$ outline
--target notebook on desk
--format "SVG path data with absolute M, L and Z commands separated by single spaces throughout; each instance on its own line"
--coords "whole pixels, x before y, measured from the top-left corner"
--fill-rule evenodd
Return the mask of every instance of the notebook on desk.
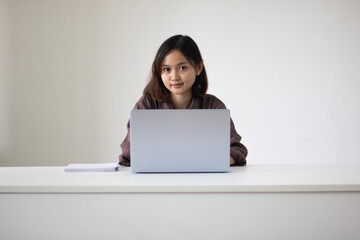
M 131 164 L 132 172 L 138 173 L 173 172 L 229 172 L 230 150 L 230 111 L 226 109 L 202 109 L 200 110 L 132 110 L 130 116 L 130 144 Z

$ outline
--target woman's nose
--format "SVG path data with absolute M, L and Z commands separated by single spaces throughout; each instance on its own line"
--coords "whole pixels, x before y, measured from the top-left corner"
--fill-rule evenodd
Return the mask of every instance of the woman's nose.
M 178 70 L 174 70 L 173 72 L 172 70 L 171 80 L 178 80 L 179 78 L 179 74 Z

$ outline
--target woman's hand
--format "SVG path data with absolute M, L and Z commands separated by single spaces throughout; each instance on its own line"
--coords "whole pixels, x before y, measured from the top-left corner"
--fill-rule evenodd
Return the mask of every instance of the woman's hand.
M 235 164 L 236 163 L 234 159 L 230 156 L 230 166 Z

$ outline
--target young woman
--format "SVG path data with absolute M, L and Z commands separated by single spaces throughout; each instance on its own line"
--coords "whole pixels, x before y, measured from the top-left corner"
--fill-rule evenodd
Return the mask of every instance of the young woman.
M 189 36 L 175 35 L 166 40 L 159 48 L 152 66 L 152 74 L 149 82 L 145 88 L 142 96 L 133 109 L 226 109 L 226 105 L 213 95 L 206 94 L 208 84 L 206 72 L 198 46 Z M 231 119 L 230 159 L 229 164 L 241 166 L 246 164 L 247 149 L 244 145 L 240 143 L 241 138 L 236 131 L 232 120 Z M 127 127 L 128 131 L 127 135 L 121 145 L 122 153 L 119 158 L 120 165 L 126 166 L 130 166 L 130 125 L 128 121 Z

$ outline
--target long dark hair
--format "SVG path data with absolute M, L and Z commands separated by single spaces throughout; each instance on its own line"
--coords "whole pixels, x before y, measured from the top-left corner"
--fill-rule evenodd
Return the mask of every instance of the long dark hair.
M 170 99 L 170 93 L 163 83 L 162 78 L 161 80 L 162 64 L 164 59 L 168 53 L 174 50 L 180 51 L 190 63 L 194 65 L 194 67 L 199 67 L 203 64 L 203 60 L 199 49 L 197 45 L 193 39 L 188 36 L 180 35 L 176 35 L 167 39 L 160 47 L 157 53 L 153 62 L 151 75 L 150 76 L 150 80 L 143 92 L 144 95 L 149 94 L 157 101 L 166 101 Z M 203 96 L 206 92 L 208 87 L 208 83 L 206 71 L 204 65 L 201 73 L 197 76 L 193 85 L 192 90 L 193 96 Z

